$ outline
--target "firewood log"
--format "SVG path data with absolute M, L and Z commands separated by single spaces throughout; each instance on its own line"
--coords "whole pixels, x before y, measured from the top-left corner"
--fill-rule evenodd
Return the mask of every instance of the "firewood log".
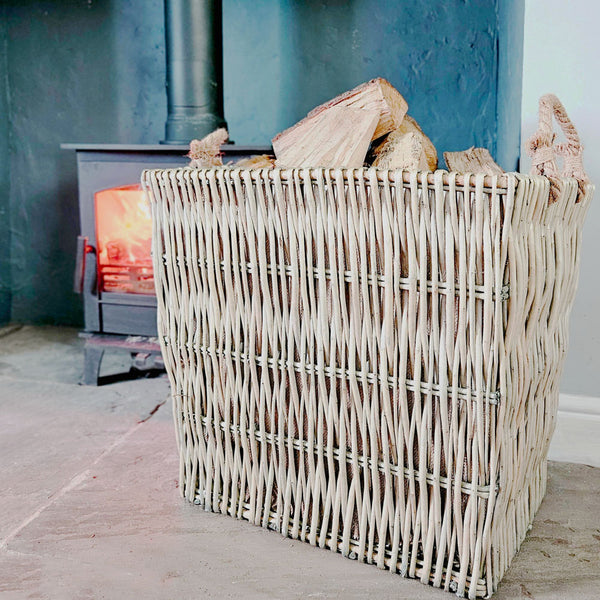
M 191 159 L 189 167 L 198 168 L 209 168 L 213 166 L 219 166 L 223 164 L 222 161 L 220 148 L 227 141 L 229 136 L 227 130 L 223 128 L 219 128 L 206 136 L 200 140 L 192 140 L 190 143 L 190 150 L 187 156 Z
M 362 167 L 381 114 L 379 110 L 369 110 L 352 108 L 345 106 L 335 106 L 308 119 L 303 120 L 285 135 L 273 140 L 276 157 L 276 166 L 285 168 L 304 167 L 318 167 L 331 168 L 335 167 L 356 168 Z
M 434 171 L 437 169 L 438 159 L 436 148 L 432 142 L 424 133 L 416 121 L 408 115 L 405 116 L 398 129 L 402 133 L 414 133 L 420 137 L 427 165 L 427 169 Z
M 239 160 L 231 166 L 238 168 L 255 168 L 253 169 L 262 168 L 273 168 L 275 164 L 275 160 L 272 156 L 266 155 L 259 155 Z
M 472 147 L 464 151 L 458 152 L 444 152 L 444 158 L 449 171 L 455 171 L 461 173 L 472 173 L 474 174 L 483 173 L 487 175 L 500 175 L 505 172 L 492 158 L 488 150 L 484 148 L 478 148 Z
M 388 135 L 382 143 L 374 149 L 373 153 L 376 158 L 371 165 L 381 168 L 425 171 L 429 169 L 426 154 L 424 149 L 422 136 L 415 132 L 402 133 L 400 129 L 398 129 Z
M 363 147 L 363 137 L 369 129 L 373 113 L 377 115 L 370 141 L 377 139 L 400 126 L 408 107 L 406 102 L 399 92 L 384 79 L 378 78 L 365 83 L 315 108 L 303 119 L 295 125 L 277 135 L 272 141 L 278 166 L 292 167 L 301 166 L 321 166 L 328 167 L 347 166 L 362 166 L 368 147 L 360 160 L 358 156 L 358 149 Z M 323 143 L 322 128 L 328 129 L 327 133 L 334 136 L 338 145 L 337 151 L 333 153 L 330 145 L 323 155 L 319 150 L 319 145 Z M 307 162 L 303 158 L 308 153 L 312 159 Z M 342 128 L 338 131 L 334 131 L 333 125 Z M 351 110 L 356 112 L 342 112 L 344 110 Z M 358 134 L 352 130 L 359 128 Z M 327 115 L 334 110 L 334 115 Z M 301 141 L 303 148 L 298 148 Z M 335 159 L 334 163 L 326 162 Z M 344 119 L 350 120 L 344 124 Z

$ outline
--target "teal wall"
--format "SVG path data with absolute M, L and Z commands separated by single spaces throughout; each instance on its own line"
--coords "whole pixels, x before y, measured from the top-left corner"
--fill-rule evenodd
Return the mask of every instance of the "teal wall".
M 51 323 L 78 325 L 82 322 L 81 300 L 72 290 L 75 243 L 79 228 L 75 153 L 59 149 L 61 142 L 136 143 L 156 143 L 162 134 L 166 111 L 162 0 L 114 1 L 74 1 L 48 2 L 30 1 L 8 3 L 6 11 L 6 25 L 8 32 L 8 84 L 10 96 L 10 259 L 12 267 L 12 302 L 11 319 L 18 322 Z
M 75 242 L 78 229 L 75 153 L 58 149 L 61 142 L 154 143 L 163 138 L 166 107 L 162 0 L 25 0 L 6 3 L 0 10 L 0 41 L 5 49 L 0 56 L 0 286 L 0 320 L 80 325 L 82 317 L 79 298 L 71 292 Z M 519 103 L 521 54 L 503 40 L 522 37 L 522 0 L 327 0 L 223 0 L 224 25 L 225 113 L 232 139 L 241 144 L 267 144 L 274 134 L 294 123 L 315 105 L 372 77 L 384 76 L 407 98 L 410 113 L 418 120 L 441 152 L 480 144 L 500 156 L 503 166 L 514 169 L 518 155 Z
M 497 141 L 496 108 L 498 65 L 498 18 L 496 0 L 440 0 L 408 1 L 364 0 L 344 1 L 292 0 L 285 2 L 274 0 L 224 0 L 225 101 L 227 118 L 233 138 L 244 142 L 263 142 L 304 115 L 317 104 L 370 78 L 381 76 L 389 80 L 407 99 L 410 113 L 418 120 L 440 150 L 461 150 L 473 145 L 486 146 L 495 154 Z
M 9 217 L 9 168 L 8 164 L 9 148 L 9 102 L 7 80 L 7 37 L 6 8 L 0 3 L 0 324 L 10 321 L 11 296 L 10 236 Z

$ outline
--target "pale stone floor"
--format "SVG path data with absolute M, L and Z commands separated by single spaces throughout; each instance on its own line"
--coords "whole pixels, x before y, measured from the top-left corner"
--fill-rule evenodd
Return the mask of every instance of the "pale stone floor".
M 259 598 L 282 599 L 318 598 L 441 599 L 454 596 L 337 555 L 224 516 L 207 513 L 181 499 L 177 487 L 178 462 L 166 378 L 140 379 L 93 388 L 77 385 L 82 365 L 82 343 L 72 329 L 23 327 L 0 329 L 0 599 L 134 599 Z M 501 599 L 526 598 L 531 599 L 600 598 L 600 469 L 565 463 L 551 463 L 548 491 L 532 529 L 494 598 Z M 116 371 L 125 364 L 117 354 L 106 360 L 106 369 Z

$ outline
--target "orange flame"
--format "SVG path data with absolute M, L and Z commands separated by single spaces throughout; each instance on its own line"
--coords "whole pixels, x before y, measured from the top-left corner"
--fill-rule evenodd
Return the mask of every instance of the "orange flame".
M 144 194 L 139 183 L 100 191 L 95 194 L 96 220 L 96 231 L 98 258 L 99 290 L 109 292 L 154 294 L 154 284 L 152 267 L 151 248 L 152 226 L 150 210 Z

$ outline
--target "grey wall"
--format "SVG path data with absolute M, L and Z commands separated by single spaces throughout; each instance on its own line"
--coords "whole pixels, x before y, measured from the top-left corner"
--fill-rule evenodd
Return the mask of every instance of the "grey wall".
M 5 39 L 5 66 L 0 56 L 0 80 L 7 76 L 9 127 L 0 115 L 0 187 L 11 192 L 0 197 L 0 211 L 8 202 L 8 213 L 0 226 L 0 318 L 6 321 L 3 266 L 10 259 L 12 302 L 11 319 L 20 322 L 81 324 L 80 299 L 71 292 L 77 220 L 75 155 L 59 149 L 60 142 L 154 143 L 163 138 L 166 113 L 162 0 L 66 0 L 59 2 L 31 0 L 5 4 L 0 40 Z M 519 32 L 518 18 L 499 10 L 499 0 L 327 0 L 224 0 L 225 111 L 232 139 L 241 144 L 266 144 L 275 133 L 294 123 L 317 104 L 372 77 L 384 76 L 402 92 L 409 104 L 409 111 L 421 124 L 441 152 L 479 145 L 501 153 L 505 163 L 515 163 L 518 151 L 503 138 L 508 128 L 518 133 L 519 119 L 505 118 L 498 134 L 498 85 L 503 51 L 513 52 L 499 41 L 499 32 Z M 503 98 L 512 103 L 512 88 L 520 83 L 519 68 L 504 71 Z M 7 186 L 2 169 L 7 160 L 11 171 Z M 517 10 L 524 0 L 511 0 Z M 4 238 L 2 226 L 11 229 Z

